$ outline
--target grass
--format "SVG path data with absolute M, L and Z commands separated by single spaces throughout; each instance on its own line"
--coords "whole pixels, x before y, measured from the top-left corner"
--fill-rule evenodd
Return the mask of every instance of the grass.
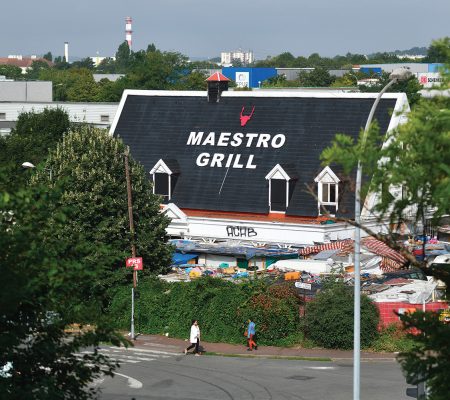
M 204 352 L 203 355 L 214 356 L 241 358 L 262 358 L 266 359 L 287 360 L 291 360 L 312 361 L 331 362 L 333 359 L 326 357 L 312 357 L 290 356 L 281 356 L 259 355 L 235 354 L 228 354 L 216 352 Z
M 368 350 L 371 350 L 375 352 L 406 352 L 411 350 L 413 346 L 414 342 L 411 338 L 407 337 L 407 333 L 397 326 L 393 324 L 381 330 L 381 331 L 378 337 L 370 347 Z

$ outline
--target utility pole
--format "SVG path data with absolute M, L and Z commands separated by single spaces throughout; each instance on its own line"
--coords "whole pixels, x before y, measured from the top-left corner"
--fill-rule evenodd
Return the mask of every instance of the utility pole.
M 129 224 L 131 239 L 131 249 L 132 257 L 135 258 L 136 256 L 136 250 L 134 241 L 135 237 L 133 216 L 132 197 L 131 184 L 131 180 L 129 170 L 129 147 L 127 146 L 125 150 L 124 156 L 125 172 L 127 187 L 128 212 L 129 220 Z M 132 298 L 131 321 L 131 339 L 135 341 L 134 316 L 134 306 L 135 292 L 137 280 L 137 271 L 133 268 L 133 277 Z

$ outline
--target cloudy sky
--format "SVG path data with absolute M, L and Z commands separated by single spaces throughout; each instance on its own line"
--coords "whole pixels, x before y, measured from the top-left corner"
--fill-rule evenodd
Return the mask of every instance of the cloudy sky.
M 428 46 L 433 39 L 450 35 L 450 0 L 318 0 L 229 0 L 222 2 L 199 0 L 37 0 L 6 1 L 0 7 L 0 57 L 12 54 L 42 54 L 50 50 L 54 56 L 63 54 L 65 40 L 70 43 L 70 55 L 83 57 L 96 55 L 112 56 L 124 38 L 125 16 L 133 17 L 133 50 L 146 48 L 149 43 L 155 43 L 157 48 L 166 51 L 178 51 L 190 57 L 218 57 L 221 51 L 228 51 L 240 48 L 253 50 L 257 59 L 263 59 L 268 55 L 277 55 L 288 50 L 295 56 L 307 56 L 315 52 L 323 56 L 332 56 L 349 52 L 367 54 L 379 51 L 403 50 L 416 46 Z

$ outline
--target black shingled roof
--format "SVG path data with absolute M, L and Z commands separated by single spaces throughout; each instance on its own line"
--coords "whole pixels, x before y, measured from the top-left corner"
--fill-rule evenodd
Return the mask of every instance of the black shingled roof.
M 142 163 L 146 171 L 150 171 L 159 159 L 170 160 L 170 165 L 179 167 L 179 175 L 171 201 L 181 208 L 260 213 L 268 213 L 268 184 L 265 177 L 276 164 L 280 164 L 288 174 L 295 173 L 296 181 L 286 215 L 317 216 L 317 201 L 306 189 L 306 185 L 314 185 L 314 179 L 322 169 L 319 158 L 323 149 L 328 146 L 336 133 L 347 133 L 356 138 L 365 123 L 374 99 L 357 97 L 275 97 L 254 97 L 251 92 L 234 97 L 232 93 L 221 98 L 219 103 L 207 103 L 207 96 L 165 95 L 161 92 L 156 95 L 139 95 L 134 91 L 127 96 L 113 133 L 129 145 L 134 158 Z M 222 132 L 283 134 L 287 137 L 284 146 L 280 148 L 198 146 L 186 145 L 190 131 L 215 132 L 217 136 Z M 196 165 L 197 157 L 201 152 L 230 154 L 239 153 L 244 158 L 253 153 L 256 169 L 231 169 L 212 167 L 200 167 Z M 387 130 L 396 99 L 389 98 L 380 100 L 375 117 L 383 133 Z M 346 193 L 341 203 L 337 216 L 352 216 L 354 198 L 352 193 Z M 241 127 L 239 116 L 244 105 L 246 116 L 254 105 L 255 111 L 247 126 Z

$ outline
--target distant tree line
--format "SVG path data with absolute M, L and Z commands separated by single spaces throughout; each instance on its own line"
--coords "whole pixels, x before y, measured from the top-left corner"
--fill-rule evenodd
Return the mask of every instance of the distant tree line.
M 167 52 L 158 50 L 154 44 L 149 44 L 146 50 L 132 51 L 125 41 L 118 48 L 114 58 L 105 58 L 97 67 L 90 57 L 69 64 L 62 56 L 54 57 L 50 51 L 43 56 L 45 60 L 53 62 L 53 67 L 41 60 L 35 60 L 26 74 L 22 74 L 21 69 L 14 66 L 0 66 L 0 74 L 15 80 L 44 80 L 53 82 L 53 97 L 55 101 L 94 102 L 118 102 L 124 89 L 185 90 L 206 90 L 204 70 L 218 68 L 217 59 L 202 61 L 190 62 L 188 57 L 178 52 Z M 349 73 L 340 78 L 332 77 L 328 71 L 332 69 L 350 69 L 354 65 L 369 63 L 432 62 L 443 62 L 445 57 L 440 49 L 433 44 L 427 49 L 427 56 L 422 60 L 399 58 L 397 53 L 376 53 L 368 56 L 349 53 L 332 57 L 322 57 L 316 52 L 307 57 L 301 56 L 296 57 L 287 52 L 255 62 L 250 66 L 257 67 L 302 68 L 314 68 L 313 72 L 302 72 L 294 81 L 288 81 L 282 76 L 275 77 L 263 83 L 267 87 L 304 87 L 355 86 L 358 79 L 372 77 L 358 73 Z M 104 74 L 123 74 L 124 76 L 114 82 L 104 78 L 96 83 L 93 73 Z M 377 91 L 379 84 L 369 88 L 360 87 L 360 91 Z M 419 86 L 410 84 L 409 90 L 418 92 Z M 419 50 L 412 48 L 411 53 L 417 53 Z

